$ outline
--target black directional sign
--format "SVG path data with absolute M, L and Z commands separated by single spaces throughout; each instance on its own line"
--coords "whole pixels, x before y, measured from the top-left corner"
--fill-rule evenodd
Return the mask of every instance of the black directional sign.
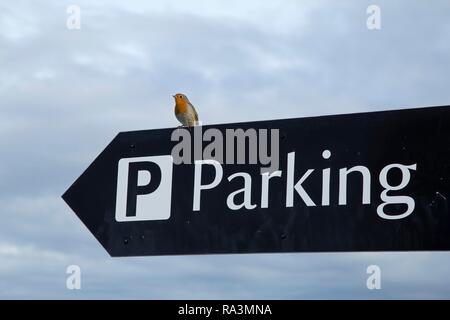
M 450 250 L 450 106 L 267 121 L 226 124 L 189 128 L 173 128 L 119 133 L 100 155 L 64 194 L 63 198 L 111 256 L 293 252 Z

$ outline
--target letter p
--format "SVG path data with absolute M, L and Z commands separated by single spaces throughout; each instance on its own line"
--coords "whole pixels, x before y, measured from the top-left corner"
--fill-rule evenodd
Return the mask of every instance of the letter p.
M 200 209 L 201 195 L 201 191 L 204 190 L 211 189 L 215 187 L 219 184 L 222 179 L 223 175 L 223 171 L 222 167 L 220 163 L 211 159 L 206 160 L 199 160 L 195 161 L 195 167 L 194 188 L 193 211 L 199 211 Z M 203 185 L 201 184 L 202 180 L 202 167 L 204 164 L 209 165 L 213 165 L 215 169 L 215 173 L 213 181 L 211 183 Z
M 134 221 L 159 220 L 165 220 L 170 218 L 171 210 L 171 197 L 173 156 L 166 155 L 164 156 L 142 157 L 120 159 L 118 166 L 115 220 L 119 222 Z

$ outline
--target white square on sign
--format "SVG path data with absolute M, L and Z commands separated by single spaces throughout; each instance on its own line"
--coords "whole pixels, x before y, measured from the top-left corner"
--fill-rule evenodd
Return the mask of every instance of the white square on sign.
M 117 222 L 160 220 L 166 220 L 170 218 L 171 210 L 171 202 L 173 159 L 171 155 L 165 155 L 161 156 L 152 156 L 146 157 L 124 158 L 119 160 L 118 165 L 117 188 L 115 218 Z

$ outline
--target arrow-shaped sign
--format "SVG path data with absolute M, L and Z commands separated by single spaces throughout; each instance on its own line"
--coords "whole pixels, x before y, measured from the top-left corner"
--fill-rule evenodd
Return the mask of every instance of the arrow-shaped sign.
M 434 107 L 405 110 L 216 125 L 191 128 L 163 129 L 120 133 L 66 192 L 63 198 L 111 256 L 236 253 L 349 251 L 450 250 L 450 214 L 448 201 L 450 194 L 450 107 Z

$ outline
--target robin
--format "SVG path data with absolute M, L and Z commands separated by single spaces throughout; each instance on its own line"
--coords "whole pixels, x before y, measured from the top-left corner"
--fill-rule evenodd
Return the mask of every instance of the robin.
M 175 115 L 182 125 L 188 127 L 195 126 L 199 124 L 198 115 L 194 107 L 187 97 L 183 94 L 178 93 L 173 96 L 175 100 Z

